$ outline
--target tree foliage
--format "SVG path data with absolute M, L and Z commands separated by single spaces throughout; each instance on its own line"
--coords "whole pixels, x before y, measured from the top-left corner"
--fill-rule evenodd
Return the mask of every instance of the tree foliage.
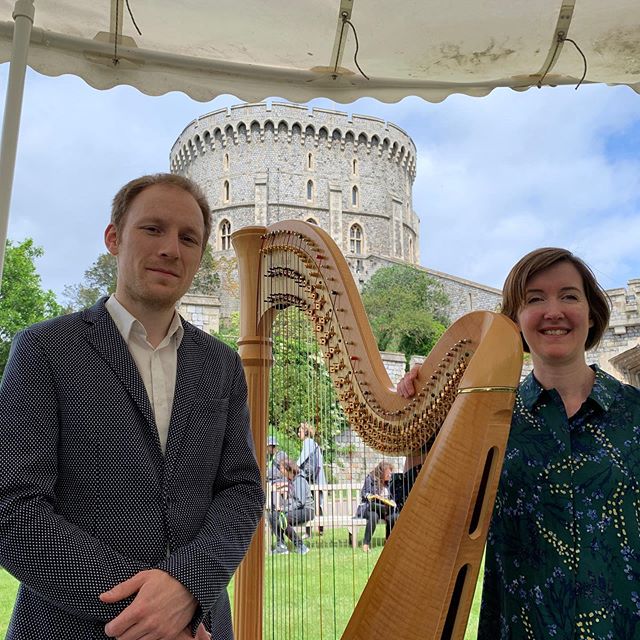
M 67 311 L 75 311 L 92 306 L 101 297 L 111 295 L 116 290 L 117 276 L 117 262 L 116 257 L 107 252 L 99 255 L 90 268 L 85 271 L 82 283 L 64 286 L 63 294 L 68 304 Z M 220 277 L 218 273 L 218 262 L 214 257 L 211 251 L 210 245 L 207 244 L 202 259 L 200 268 L 197 272 L 189 291 L 194 294 L 213 295 L 217 293 L 220 286 Z
M 117 262 L 115 256 L 106 252 L 99 256 L 90 268 L 85 271 L 83 281 L 78 284 L 64 286 L 63 293 L 68 303 L 68 311 L 75 311 L 92 306 L 101 297 L 110 295 L 115 292 L 117 277 Z
M 290 308 L 279 312 L 274 322 L 272 337 L 273 361 L 270 378 L 269 415 L 269 433 L 276 434 L 281 448 L 290 456 L 297 457 L 301 445 L 297 435 L 298 427 L 301 422 L 313 423 L 317 429 L 317 438 L 329 460 L 335 447 L 335 436 L 346 428 L 346 419 L 337 399 L 322 353 L 313 333 L 313 328 L 297 309 Z M 235 313 L 229 318 L 222 320 L 219 332 L 214 335 L 233 348 L 237 349 L 239 333 L 239 314 Z
M 403 265 L 380 268 L 363 287 L 362 298 L 379 349 L 385 351 L 395 351 L 404 353 L 407 360 L 413 355 L 427 355 L 444 331 L 449 323 L 446 310 L 449 303 L 448 297 L 439 283 L 423 271 Z
M 15 246 L 11 241 L 7 241 L 0 299 L 0 374 L 4 371 L 13 337 L 20 330 L 32 324 L 62 313 L 62 308 L 58 304 L 52 291 L 42 289 L 41 280 L 35 265 L 35 260 L 43 255 L 43 250 L 33 244 L 32 239 L 27 239 Z

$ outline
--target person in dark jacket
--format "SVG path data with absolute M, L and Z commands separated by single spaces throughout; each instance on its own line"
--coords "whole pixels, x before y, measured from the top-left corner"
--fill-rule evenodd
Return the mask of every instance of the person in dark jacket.
M 233 633 L 227 586 L 246 551 L 262 514 L 264 495 L 250 430 L 245 378 L 238 355 L 227 346 L 179 317 L 175 305 L 190 287 L 208 240 L 211 223 L 209 206 L 197 185 L 175 174 L 155 174 L 130 181 L 114 197 L 111 220 L 105 232 L 105 245 L 118 261 L 116 293 L 85 310 L 33 325 L 16 335 L 0 389 L 0 565 L 21 582 L 6 640 L 69 640 L 118 638 L 172 640 L 194 637 L 233 640 Z
M 361 502 L 356 511 L 356 517 L 365 518 L 367 522 L 365 528 L 362 550 L 366 553 L 370 551 L 371 539 L 379 520 L 384 519 L 386 528 L 386 538 L 388 538 L 397 518 L 398 514 L 394 501 L 390 498 L 389 485 L 394 466 L 389 461 L 380 461 L 366 477 L 361 492 Z
M 280 496 L 278 508 L 272 509 L 269 515 L 270 526 L 277 539 L 277 544 L 273 551 L 274 554 L 285 554 L 289 553 L 285 540 L 285 534 L 293 544 L 296 553 L 306 554 L 309 550 L 293 527 L 308 522 L 314 518 L 314 502 L 307 480 L 300 474 L 298 465 L 293 461 L 287 460 L 281 464 L 281 472 L 285 479 L 280 485 Z

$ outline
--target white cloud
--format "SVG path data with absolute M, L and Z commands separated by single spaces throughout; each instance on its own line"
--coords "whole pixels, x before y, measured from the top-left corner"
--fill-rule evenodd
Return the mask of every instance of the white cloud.
M 589 261 L 606 287 L 624 286 L 629 278 L 640 277 L 640 164 L 636 152 L 640 136 L 640 97 L 627 88 L 586 87 L 531 90 L 522 94 L 501 89 L 482 99 L 454 96 L 435 106 L 413 97 L 389 106 L 367 98 L 347 106 L 320 99 L 313 104 L 384 118 L 397 124 L 413 138 L 418 150 L 418 172 L 414 187 L 414 208 L 421 219 L 421 257 L 426 266 L 499 287 L 510 266 L 525 252 L 541 245 L 568 246 Z M 137 174 L 167 170 L 170 147 L 186 125 L 196 117 L 237 101 L 227 96 L 206 104 L 197 103 L 178 93 L 149 98 L 126 86 L 99 93 L 75 77 L 46 78 L 29 71 L 23 115 L 9 233 L 14 240 L 30 235 L 46 252 L 39 265 L 45 285 L 60 293 L 64 285 L 77 282 L 102 249 L 102 232 L 108 218 L 111 197 L 122 184 Z M 6 85 L 7 65 L 0 66 L 0 94 Z

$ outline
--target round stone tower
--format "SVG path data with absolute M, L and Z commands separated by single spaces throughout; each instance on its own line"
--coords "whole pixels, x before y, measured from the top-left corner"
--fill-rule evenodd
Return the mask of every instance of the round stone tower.
M 419 261 L 419 220 L 412 207 L 412 188 L 416 167 L 416 148 L 410 137 L 395 125 L 376 118 L 285 103 L 244 104 L 215 111 L 190 123 L 175 142 L 170 155 L 171 171 L 191 178 L 203 187 L 212 209 L 213 227 L 211 242 L 215 255 L 233 257 L 230 239 L 231 232 L 248 225 L 267 225 L 284 219 L 300 219 L 317 224 L 329 232 L 347 258 L 357 280 L 361 285 L 386 258 L 418 265 Z

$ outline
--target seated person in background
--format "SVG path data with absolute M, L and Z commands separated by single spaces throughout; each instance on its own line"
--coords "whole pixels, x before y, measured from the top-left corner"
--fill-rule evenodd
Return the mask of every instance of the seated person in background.
M 390 498 L 389 485 L 394 466 L 389 462 L 381 460 L 366 477 L 361 492 L 361 503 L 356 510 L 356 516 L 367 520 L 362 547 L 364 552 L 369 552 L 372 536 L 380 518 L 384 519 L 386 526 L 386 538 L 388 538 L 398 515 L 395 502 Z
M 293 527 L 314 519 L 314 504 L 307 480 L 300 474 L 298 465 L 289 459 L 279 465 L 284 480 L 280 482 L 280 498 L 278 508 L 273 508 L 269 514 L 269 523 L 277 539 L 277 543 L 273 554 L 285 554 L 289 552 L 284 539 L 285 535 L 290 539 L 294 546 L 296 553 L 305 554 L 310 550 L 303 543 Z

